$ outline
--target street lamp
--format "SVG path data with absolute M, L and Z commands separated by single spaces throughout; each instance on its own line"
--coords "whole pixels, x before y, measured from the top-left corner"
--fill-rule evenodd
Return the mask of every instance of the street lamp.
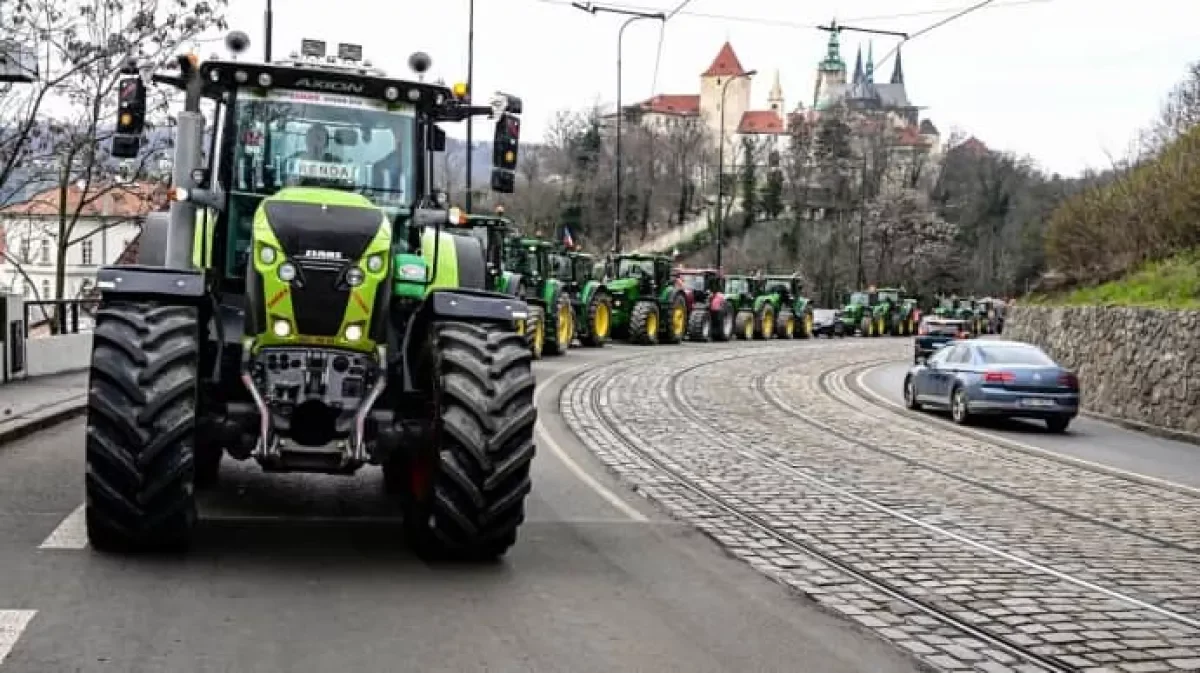
M 618 32 L 617 57 L 617 75 L 615 159 L 615 210 L 613 246 L 614 253 L 620 253 L 620 230 L 622 215 L 622 185 L 623 181 L 622 150 L 622 124 L 623 112 L 622 89 L 622 60 L 623 34 L 629 25 L 641 19 L 656 19 L 664 22 L 667 18 L 662 12 L 648 13 L 613 7 L 598 6 L 593 3 L 574 2 L 571 6 L 589 13 L 605 12 L 624 15 L 629 17 L 622 25 Z
M 743 78 L 748 79 L 758 73 L 755 69 L 728 78 L 722 87 L 720 102 L 719 142 L 718 153 L 718 207 L 716 259 L 716 267 L 719 272 L 722 267 L 722 256 L 724 215 L 723 200 L 724 174 L 725 116 L 725 98 L 728 86 L 732 81 Z

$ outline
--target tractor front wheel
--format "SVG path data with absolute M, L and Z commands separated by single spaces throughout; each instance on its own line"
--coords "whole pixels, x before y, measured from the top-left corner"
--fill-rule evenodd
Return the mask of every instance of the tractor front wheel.
M 545 348 L 547 355 L 564 355 L 569 349 L 575 333 L 574 312 L 569 299 L 565 293 L 557 292 L 551 305 L 553 320 L 548 326 Z
M 672 294 L 667 306 L 665 315 L 666 323 L 660 338 L 661 343 L 668 344 L 677 344 L 682 342 L 687 333 L 689 319 L 686 296 L 681 291 L 677 291 Z
M 522 337 L 501 326 L 447 321 L 435 323 L 425 351 L 431 366 L 426 374 L 433 393 L 433 445 L 409 462 L 421 472 L 410 472 L 403 499 L 405 527 L 412 547 L 422 557 L 473 560 L 490 560 L 503 555 L 516 542 L 517 532 L 525 517 L 525 499 L 531 489 L 530 469 L 535 452 L 534 435 L 537 412 L 534 402 L 535 385 L 531 355 Z
M 166 305 L 152 301 L 105 301 L 96 313 L 87 403 L 86 440 L 86 529 L 91 546 L 98 551 L 141 551 L 180 550 L 188 546 L 197 516 L 194 494 L 195 424 L 199 385 L 199 316 L 195 307 Z
M 546 318 L 544 309 L 539 306 L 530 305 L 528 317 L 525 324 L 524 337 L 533 359 L 538 360 L 542 359 L 544 353 L 546 341 Z
M 714 314 L 710 314 L 710 318 L 713 323 L 713 331 L 712 333 L 714 341 L 723 342 L 731 340 L 735 337 L 735 321 L 734 314 L 729 304 L 722 304 L 721 308 Z
M 656 345 L 659 340 L 659 317 L 657 304 L 650 300 L 642 300 L 637 302 L 631 311 L 629 322 L 629 339 L 631 343 L 642 345 Z
M 697 308 L 690 313 L 688 324 L 688 339 L 691 341 L 704 342 L 708 342 L 712 340 L 711 316 L 710 311 L 706 308 Z
M 586 333 L 580 338 L 583 345 L 589 347 L 603 347 L 610 337 L 612 316 L 612 301 L 610 296 L 602 291 L 596 291 L 587 305 L 587 314 Z
M 750 340 L 754 339 L 755 325 L 754 313 L 748 310 L 740 311 L 736 314 L 734 330 L 739 339 L 746 340 Z
M 775 315 L 773 307 L 768 303 L 764 303 L 755 316 L 755 337 L 758 339 L 770 339 L 774 336 L 775 324 Z
M 795 339 L 796 325 L 795 315 L 789 310 L 782 310 L 778 316 L 776 324 L 776 337 L 783 339 Z
M 801 330 L 799 337 L 803 339 L 807 339 L 814 338 L 814 319 L 812 311 L 806 309 L 804 313 L 801 325 Z

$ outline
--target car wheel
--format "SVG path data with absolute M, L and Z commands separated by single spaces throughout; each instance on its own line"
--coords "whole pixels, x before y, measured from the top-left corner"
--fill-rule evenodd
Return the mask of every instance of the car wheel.
M 1072 419 L 1070 417 L 1062 416 L 1053 416 L 1045 419 L 1045 424 L 1050 432 L 1058 434 L 1064 433 L 1070 425 Z
M 911 375 L 904 380 L 904 388 L 903 390 L 906 407 L 911 410 L 920 410 L 921 406 L 916 398 L 913 380 L 912 381 Z
M 956 424 L 963 425 L 967 425 L 970 421 L 970 416 L 966 391 L 960 387 L 956 387 L 951 395 L 951 415 L 952 419 Z

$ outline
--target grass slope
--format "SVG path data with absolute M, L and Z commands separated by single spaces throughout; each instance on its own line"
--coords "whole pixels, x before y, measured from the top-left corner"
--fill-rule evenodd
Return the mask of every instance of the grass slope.
M 1200 310 L 1200 248 L 1160 261 L 1147 264 L 1121 279 L 1091 287 L 1076 289 L 1060 295 L 1031 295 L 1023 303 L 1042 305 L 1057 305 L 1076 306 L 1101 305 L 1154 308 L 1180 310 Z

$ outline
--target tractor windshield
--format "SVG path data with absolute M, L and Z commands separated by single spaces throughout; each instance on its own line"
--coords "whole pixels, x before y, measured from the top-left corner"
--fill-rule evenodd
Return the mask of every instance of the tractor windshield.
M 543 271 L 540 267 L 536 246 L 525 246 L 518 243 L 514 243 L 507 246 L 507 257 L 505 261 L 505 265 L 526 276 L 541 276 Z
M 767 280 L 764 285 L 764 293 L 767 294 L 790 294 L 790 283 L 785 280 L 777 280 Z
M 900 296 L 899 292 L 890 290 L 879 291 L 879 296 L 882 301 L 888 302 L 894 304 L 900 303 Z
M 863 306 L 869 306 L 870 302 L 868 294 L 864 292 L 855 292 L 850 295 L 849 304 Z
M 705 278 L 702 274 L 681 274 L 679 277 L 684 288 L 696 291 L 703 291 L 706 289 Z
M 243 89 L 238 94 L 234 109 L 237 137 L 233 163 L 232 194 L 261 197 L 290 186 L 323 187 L 362 193 L 382 207 L 407 208 L 415 198 L 415 118 L 412 109 L 389 110 L 385 104 L 357 97 L 280 90 L 261 95 Z
M 727 278 L 725 285 L 725 294 L 734 295 L 750 294 L 750 287 L 748 279 L 744 278 Z
M 595 260 L 590 257 L 581 256 L 577 256 L 572 259 L 573 272 L 572 272 L 574 281 L 582 285 L 592 280 L 597 266 Z M 601 263 L 600 267 L 602 270 L 603 266 Z
M 647 259 L 624 258 L 617 261 L 617 278 L 638 278 L 642 276 L 653 278 L 655 274 L 654 261 Z

